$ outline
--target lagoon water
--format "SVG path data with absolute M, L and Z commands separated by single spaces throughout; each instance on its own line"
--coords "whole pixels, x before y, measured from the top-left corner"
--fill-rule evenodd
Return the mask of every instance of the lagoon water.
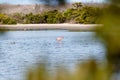
M 49 69 L 49 70 L 53 70 L 58 66 L 60 66 L 57 64 L 61 64 L 71 69 L 73 68 L 76 63 L 86 61 L 91 57 L 97 60 L 98 62 L 103 60 L 104 59 L 105 51 L 103 44 L 98 40 L 94 38 L 95 33 L 93 32 L 71 32 L 64 30 L 46 30 L 44 31 L 9 31 L 1 35 L 0 36 L 0 80 L 24 80 L 25 78 L 25 72 L 26 72 L 28 68 L 33 67 L 33 65 L 38 64 L 45 61 L 46 62 Z M 56 38 L 59 36 L 64 36 L 64 39 L 60 43 L 56 41 Z

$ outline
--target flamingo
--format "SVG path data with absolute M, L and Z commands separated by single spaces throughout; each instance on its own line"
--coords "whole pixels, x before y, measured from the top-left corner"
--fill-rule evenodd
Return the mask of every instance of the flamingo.
M 62 36 L 58 37 L 55 39 L 59 42 L 60 42 L 65 38 Z

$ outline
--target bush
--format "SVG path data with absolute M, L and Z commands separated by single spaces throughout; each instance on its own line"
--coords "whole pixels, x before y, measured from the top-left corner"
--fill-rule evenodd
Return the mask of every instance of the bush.
M 17 24 L 17 23 L 14 19 L 9 18 L 3 19 L 2 25 L 3 24 Z
M 69 21 L 71 20 L 73 15 L 74 9 L 70 8 L 71 9 L 67 9 L 63 14 L 65 18 L 66 16 L 66 20 Z
M 10 18 L 10 17 L 4 14 L 0 14 L 0 23 L 3 24 L 16 24 L 17 23 L 15 19 Z
M 66 16 L 66 22 L 70 22 L 72 19 L 74 21 L 76 17 L 80 16 L 81 14 L 81 9 L 76 9 L 70 8 L 72 9 L 67 9 L 63 14 L 65 18 Z
M 0 23 L 2 23 L 3 19 L 7 18 L 8 16 L 4 14 L 0 14 Z
M 29 13 L 31 14 L 27 14 L 22 18 L 24 18 L 24 22 L 22 23 L 30 24 L 31 23 L 32 24 L 43 23 L 43 19 L 44 20 L 42 16 L 39 14 L 33 15 L 35 14 Z
M 55 10 L 51 11 L 45 12 L 41 15 L 44 17 L 44 23 L 63 23 L 65 21 L 65 17 L 61 14 L 63 13 L 61 13 L 57 10 Z
M 65 22 L 65 17 L 61 14 L 63 13 L 61 13 L 56 10 L 51 11 L 45 12 L 41 14 L 35 14 L 29 13 L 31 14 L 27 14 L 23 17 L 23 21 L 25 21 L 22 23 L 27 23 L 28 24 L 33 23 L 31 24 L 40 23 L 61 23 Z
M 23 14 L 19 13 L 14 13 L 12 16 L 12 18 L 16 20 L 18 24 L 19 23 L 23 23 L 24 18 L 23 20 Z
M 83 7 L 81 11 L 81 15 L 75 18 L 77 19 L 75 19 L 76 23 L 92 24 L 96 23 L 97 20 L 99 15 L 100 9 L 96 7 L 92 7 L 86 6 L 84 7 Z
M 55 19 L 56 22 L 57 23 L 64 23 L 66 19 L 62 14 L 63 13 L 60 13 L 56 14 L 54 21 Z

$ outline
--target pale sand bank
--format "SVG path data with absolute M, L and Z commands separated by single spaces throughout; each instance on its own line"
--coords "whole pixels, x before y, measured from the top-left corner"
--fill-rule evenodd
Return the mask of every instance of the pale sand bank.
M 95 29 L 95 27 L 99 26 L 103 26 L 100 24 L 18 24 L 16 25 L 0 25 L 0 29 L 13 30 L 47 30 L 45 29 L 50 30 L 79 30 L 86 31 L 90 31 Z

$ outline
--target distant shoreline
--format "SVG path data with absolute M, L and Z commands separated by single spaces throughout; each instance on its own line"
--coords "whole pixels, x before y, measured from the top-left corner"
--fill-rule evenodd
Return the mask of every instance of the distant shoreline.
M 41 4 L 0 4 L 1 10 L 1 12 L 7 14 L 22 13 L 27 14 L 32 13 L 30 12 L 37 14 L 35 13 L 39 13 L 53 10 L 63 11 L 70 8 L 73 8 L 73 4 L 72 6 L 73 3 L 67 3 L 67 4 L 63 6 L 59 6 L 53 7 L 55 6 L 48 6 Z M 82 2 L 83 5 L 89 6 L 93 6 L 100 7 L 104 6 L 104 4 L 98 3 L 86 3 Z
M 87 31 L 93 31 L 94 30 L 96 26 L 103 26 L 100 24 L 70 24 L 64 23 L 66 24 L 23 24 L 9 25 L 0 25 L 0 30 L 11 30 L 18 31 L 22 30 L 22 31 L 37 30 L 72 30 Z

